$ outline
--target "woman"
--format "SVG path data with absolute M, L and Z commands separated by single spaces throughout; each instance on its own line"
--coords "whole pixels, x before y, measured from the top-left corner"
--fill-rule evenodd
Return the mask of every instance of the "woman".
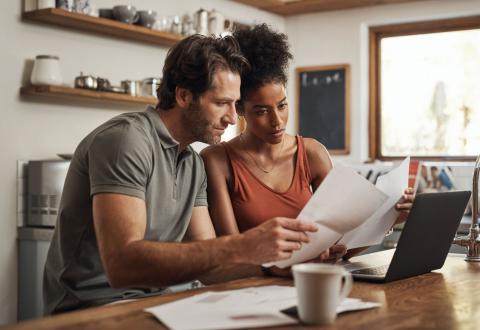
M 287 70 L 289 61 L 292 57 L 285 34 L 274 32 L 266 24 L 256 26 L 251 30 L 238 31 L 233 34 L 251 65 L 251 71 L 241 77 L 241 100 L 237 106 L 237 112 L 246 121 L 246 127 L 243 133 L 228 142 L 206 148 L 202 153 L 208 177 L 208 195 L 209 209 L 217 234 L 222 235 L 234 234 L 245 231 L 275 216 L 296 217 L 331 169 L 332 163 L 328 152 L 324 146 L 314 139 L 290 135 L 285 133 L 288 117 L 288 104 L 286 96 Z M 397 209 L 408 211 L 413 199 L 413 192 L 406 191 L 405 202 L 397 205 Z M 330 259 L 335 260 L 345 254 L 345 246 L 335 246 L 330 249 Z M 323 253 L 323 259 L 328 258 L 328 253 Z M 358 251 L 352 251 L 348 256 Z

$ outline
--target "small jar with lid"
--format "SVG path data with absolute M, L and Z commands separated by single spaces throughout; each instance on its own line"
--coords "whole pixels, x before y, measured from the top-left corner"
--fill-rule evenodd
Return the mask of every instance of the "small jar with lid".
M 140 84 L 140 89 L 142 97 L 143 96 L 151 96 L 156 98 L 157 96 L 157 90 L 160 84 L 161 80 L 161 78 L 151 77 L 149 78 L 143 79 Z
M 59 61 L 59 57 L 54 55 L 38 55 L 35 60 L 30 80 L 33 85 L 61 85 L 63 81 L 62 78 Z

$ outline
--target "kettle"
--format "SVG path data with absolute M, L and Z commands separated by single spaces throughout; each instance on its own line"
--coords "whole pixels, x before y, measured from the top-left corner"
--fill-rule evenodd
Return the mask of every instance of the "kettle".
M 193 23 L 195 31 L 199 34 L 207 35 L 208 33 L 208 11 L 205 10 L 201 8 L 202 9 L 200 9 L 194 13 L 194 21 Z

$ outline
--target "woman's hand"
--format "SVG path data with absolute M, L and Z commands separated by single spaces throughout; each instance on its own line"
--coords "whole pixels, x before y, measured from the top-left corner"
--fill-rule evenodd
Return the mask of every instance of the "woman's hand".
M 396 224 L 402 223 L 406 221 L 413 204 L 413 202 L 415 198 L 415 193 L 413 188 L 409 188 L 405 189 L 404 194 L 397 204 L 395 205 L 395 209 L 400 212 L 400 214 L 397 219 L 395 223 Z

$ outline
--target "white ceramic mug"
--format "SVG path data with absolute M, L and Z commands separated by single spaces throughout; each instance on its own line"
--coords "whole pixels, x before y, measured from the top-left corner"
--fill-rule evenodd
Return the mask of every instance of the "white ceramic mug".
M 316 324 L 318 325 L 332 323 L 336 317 L 336 309 L 343 299 L 350 293 L 352 286 L 352 276 L 342 267 L 337 265 L 314 263 L 297 264 L 292 267 L 295 285 L 297 289 L 298 301 L 298 311 L 301 321 L 308 324 Z

